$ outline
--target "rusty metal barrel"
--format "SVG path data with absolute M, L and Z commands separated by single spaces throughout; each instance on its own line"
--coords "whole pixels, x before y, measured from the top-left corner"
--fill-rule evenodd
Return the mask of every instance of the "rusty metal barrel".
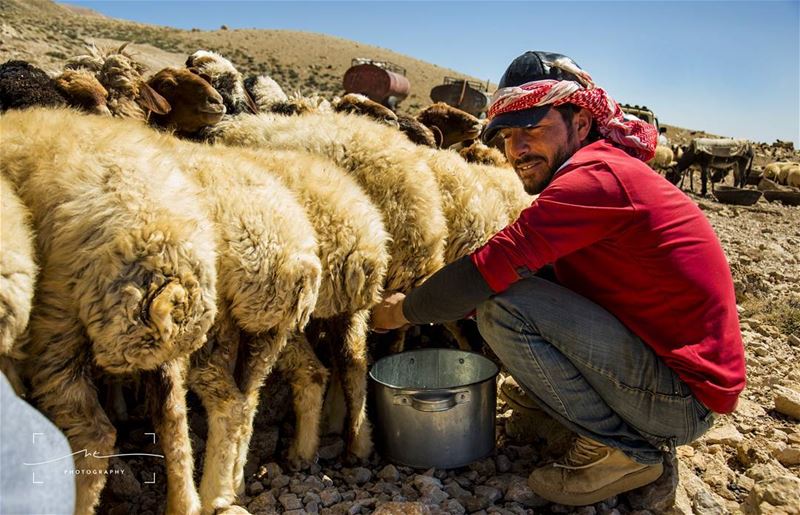
M 444 83 L 431 89 L 430 96 L 434 102 L 443 102 L 478 117 L 487 110 L 490 99 L 486 92 L 486 88 L 480 83 L 465 80 L 446 77 Z
M 353 65 L 345 73 L 343 80 L 343 85 L 346 93 L 357 93 L 362 94 L 374 101 L 393 108 L 410 94 L 410 82 L 404 75 L 404 69 L 390 63 L 375 61 L 353 60 Z

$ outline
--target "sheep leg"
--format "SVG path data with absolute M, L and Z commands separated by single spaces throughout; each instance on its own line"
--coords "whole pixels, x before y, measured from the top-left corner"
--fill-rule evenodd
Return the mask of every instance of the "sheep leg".
M 288 453 L 288 459 L 291 469 L 300 470 L 309 466 L 313 461 L 319 446 L 319 437 L 321 414 L 328 376 L 328 372 L 316 355 L 305 335 L 299 334 L 287 345 L 276 366 L 290 378 L 293 395 L 293 403 L 296 421 L 294 438 Z
M 191 368 L 189 375 L 191 388 L 199 395 L 207 413 L 208 430 L 202 476 L 200 486 L 200 494 L 202 513 L 209 514 L 233 504 L 236 497 L 233 486 L 233 472 L 236 455 L 238 451 L 236 433 L 241 425 L 241 416 L 244 398 L 234 380 L 233 371 L 239 343 L 239 330 L 235 327 L 223 308 L 219 314 L 208 343 L 213 349 L 205 362 Z
M 399 353 L 404 351 L 406 334 L 407 329 L 401 328 L 402 329 L 397 329 L 392 332 L 393 339 L 389 345 L 389 353 L 394 354 Z
M 101 491 L 105 485 L 108 456 L 114 454 L 116 431 L 103 409 L 91 378 L 93 371 L 88 339 L 74 314 L 64 307 L 68 302 L 59 303 L 57 290 L 48 288 L 44 281 L 41 285 L 42 299 L 31 321 L 31 327 L 35 348 L 27 365 L 31 368 L 32 398 L 39 409 L 66 434 L 74 455 L 76 475 L 76 498 L 75 515 L 92 515 L 99 502 Z
M 182 514 L 193 515 L 200 513 L 201 504 L 193 479 L 193 460 L 188 427 L 186 396 L 186 374 L 188 366 L 188 358 L 181 358 L 162 364 L 157 370 L 144 373 L 144 380 L 149 410 L 164 453 L 167 479 L 167 504 L 165 514 L 170 515 Z
M 367 379 L 367 339 L 369 310 L 362 310 L 350 315 L 339 316 L 332 320 L 334 329 L 332 334 L 344 336 L 340 347 L 333 339 L 332 357 L 340 373 L 347 409 L 346 460 L 357 461 L 368 458 L 373 449 L 370 423 L 366 415 Z M 404 339 L 405 330 L 401 331 Z
M 233 482 L 235 490 L 238 495 L 244 494 L 244 467 L 246 463 L 253 430 L 253 424 L 259 401 L 260 389 L 266 377 L 272 370 L 279 356 L 286 346 L 288 335 L 285 330 L 273 330 L 263 335 L 251 336 L 251 342 L 252 355 L 246 361 L 242 376 L 241 389 L 244 396 L 244 403 L 242 413 L 242 420 L 238 434 L 238 451 L 233 470 Z
M 344 400 L 344 394 L 342 389 L 340 375 L 337 369 L 333 368 L 328 382 L 329 386 L 323 404 L 323 411 L 321 417 L 321 434 L 342 434 L 344 429 L 346 413 L 346 408 Z
M 450 322 L 446 322 L 442 325 L 449 331 L 456 341 L 460 350 L 469 351 L 473 350 L 468 340 L 463 331 L 456 321 L 452 321 Z
M 707 193 L 707 185 L 709 177 L 708 176 L 708 170 L 706 166 L 702 166 L 701 169 L 701 196 L 705 197 Z

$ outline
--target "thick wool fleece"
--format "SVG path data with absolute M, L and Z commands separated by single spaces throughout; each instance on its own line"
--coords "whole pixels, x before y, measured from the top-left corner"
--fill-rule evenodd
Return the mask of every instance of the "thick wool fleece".
M 0 252 L 0 356 L 12 353 L 17 339 L 24 331 L 28 323 L 37 275 L 37 268 L 33 244 L 33 233 L 29 212 L 15 193 L 13 185 L 4 177 L 0 176 Z
M 209 416 L 209 430 L 200 494 L 204 513 L 227 506 L 235 501 L 237 482 L 241 481 L 261 386 L 277 360 L 290 336 L 302 331 L 317 302 L 321 272 L 313 227 L 294 194 L 259 165 L 242 157 L 233 149 L 186 142 L 162 135 L 163 141 L 191 179 L 202 189 L 203 205 L 215 226 L 218 242 L 218 270 L 220 286 L 220 315 L 206 346 L 193 356 L 189 378 L 191 387 L 200 394 Z
M 348 451 L 360 458 L 366 458 L 372 450 L 370 431 L 365 411 L 367 362 L 367 320 L 369 311 L 380 299 L 389 259 L 388 248 L 390 238 L 384 227 L 380 212 L 353 178 L 330 160 L 306 152 L 245 150 L 235 149 L 238 154 L 253 160 L 286 183 L 300 198 L 316 230 L 319 256 L 322 262 L 322 285 L 314 314 L 315 318 L 337 320 L 327 328 L 333 343 L 331 352 L 344 381 L 348 396 Z M 294 341 L 281 361 L 281 368 L 293 374 L 292 386 L 295 393 L 297 428 L 289 456 L 298 466 L 313 460 L 318 445 L 319 417 L 325 387 L 313 378 L 328 374 L 320 367 L 319 374 L 307 374 L 307 368 L 317 362 L 313 354 L 304 356 L 301 351 L 309 347 L 304 341 Z
M 509 218 L 509 223 L 515 221 L 523 210 L 531 205 L 535 197 L 527 194 L 524 190 L 523 185 L 512 168 L 504 166 L 493 166 L 470 163 L 470 167 L 475 171 L 478 178 L 485 187 L 497 191 L 503 197 Z
M 92 378 L 99 373 L 141 374 L 151 394 L 151 410 L 165 457 L 167 472 L 167 513 L 198 513 L 199 501 L 192 479 L 192 462 L 185 403 L 184 377 L 189 354 L 202 346 L 215 315 L 216 252 L 212 226 L 199 207 L 197 188 L 187 179 L 174 159 L 152 142 L 152 131 L 136 122 L 81 115 L 69 110 L 34 109 L 0 116 L 4 147 L 0 157 L 0 169 L 32 212 L 41 271 L 36 300 L 30 323 L 30 360 L 26 363 L 36 403 L 67 435 L 74 450 L 88 449 L 102 456 L 114 453 L 115 432 L 99 402 Z M 105 481 L 105 474 L 97 472 L 77 475 L 77 513 L 93 513 Z M 77 468 L 104 471 L 108 460 L 81 453 L 76 456 Z
M 419 146 L 418 151 L 421 159 L 425 159 L 433 172 L 438 184 L 442 198 L 442 207 L 447 223 L 449 237 L 445 251 L 445 262 L 450 263 L 474 251 L 510 222 L 506 207 L 500 194 L 494 189 L 485 187 L 479 179 L 475 170 L 456 153 L 449 150 L 436 150 Z
M 311 113 L 297 117 L 262 114 L 224 120 L 207 131 L 206 136 L 212 140 L 229 145 L 278 149 L 307 150 L 330 159 L 350 173 L 362 187 L 381 211 L 386 228 L 392 238 L 389 250 L 391 259 L 385 285 L 385 289 L 405 291 L 413 288 L 442 266 L 447 233 L 446 223 L 441 206 L 441 196 L 434 176 L 426 162 L 418 158 L 415 146 L 396 130 L 360 116 L 338 113 Z

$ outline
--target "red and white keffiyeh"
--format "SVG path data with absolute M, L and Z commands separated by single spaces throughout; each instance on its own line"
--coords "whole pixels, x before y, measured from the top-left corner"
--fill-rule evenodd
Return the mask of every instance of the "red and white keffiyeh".
M 590 111 L 601 135 L 633 156 L 645 161 L 652 159 L 655 153 L 658 135 L 656 128 L 652 125 L 638 119 L 626 120 L 620 107 L 603 89 L 595 86 L 589 74 L 565 61 L 557 60 L 549 65 L 562 68 L 577 76 L 580 82 L 561 80 L 542 80 L 529 82 L 518 86 L 498 89 L 493 96 L 488 115 L 489 121 L 500 114 L 547 105 L 557 106 L 567 103 L 571 103 Z

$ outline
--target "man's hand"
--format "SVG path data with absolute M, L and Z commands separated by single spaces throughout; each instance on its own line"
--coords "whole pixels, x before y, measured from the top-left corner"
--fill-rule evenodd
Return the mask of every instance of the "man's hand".
M 406 296 L 402 293 L 394 292 L 385 297 L 378 305 L 373 308 L 371 325 L 373 330 L 380 332 L 399 328 L 409 324 L 405 318 L 402 311 L 403 302 Z

